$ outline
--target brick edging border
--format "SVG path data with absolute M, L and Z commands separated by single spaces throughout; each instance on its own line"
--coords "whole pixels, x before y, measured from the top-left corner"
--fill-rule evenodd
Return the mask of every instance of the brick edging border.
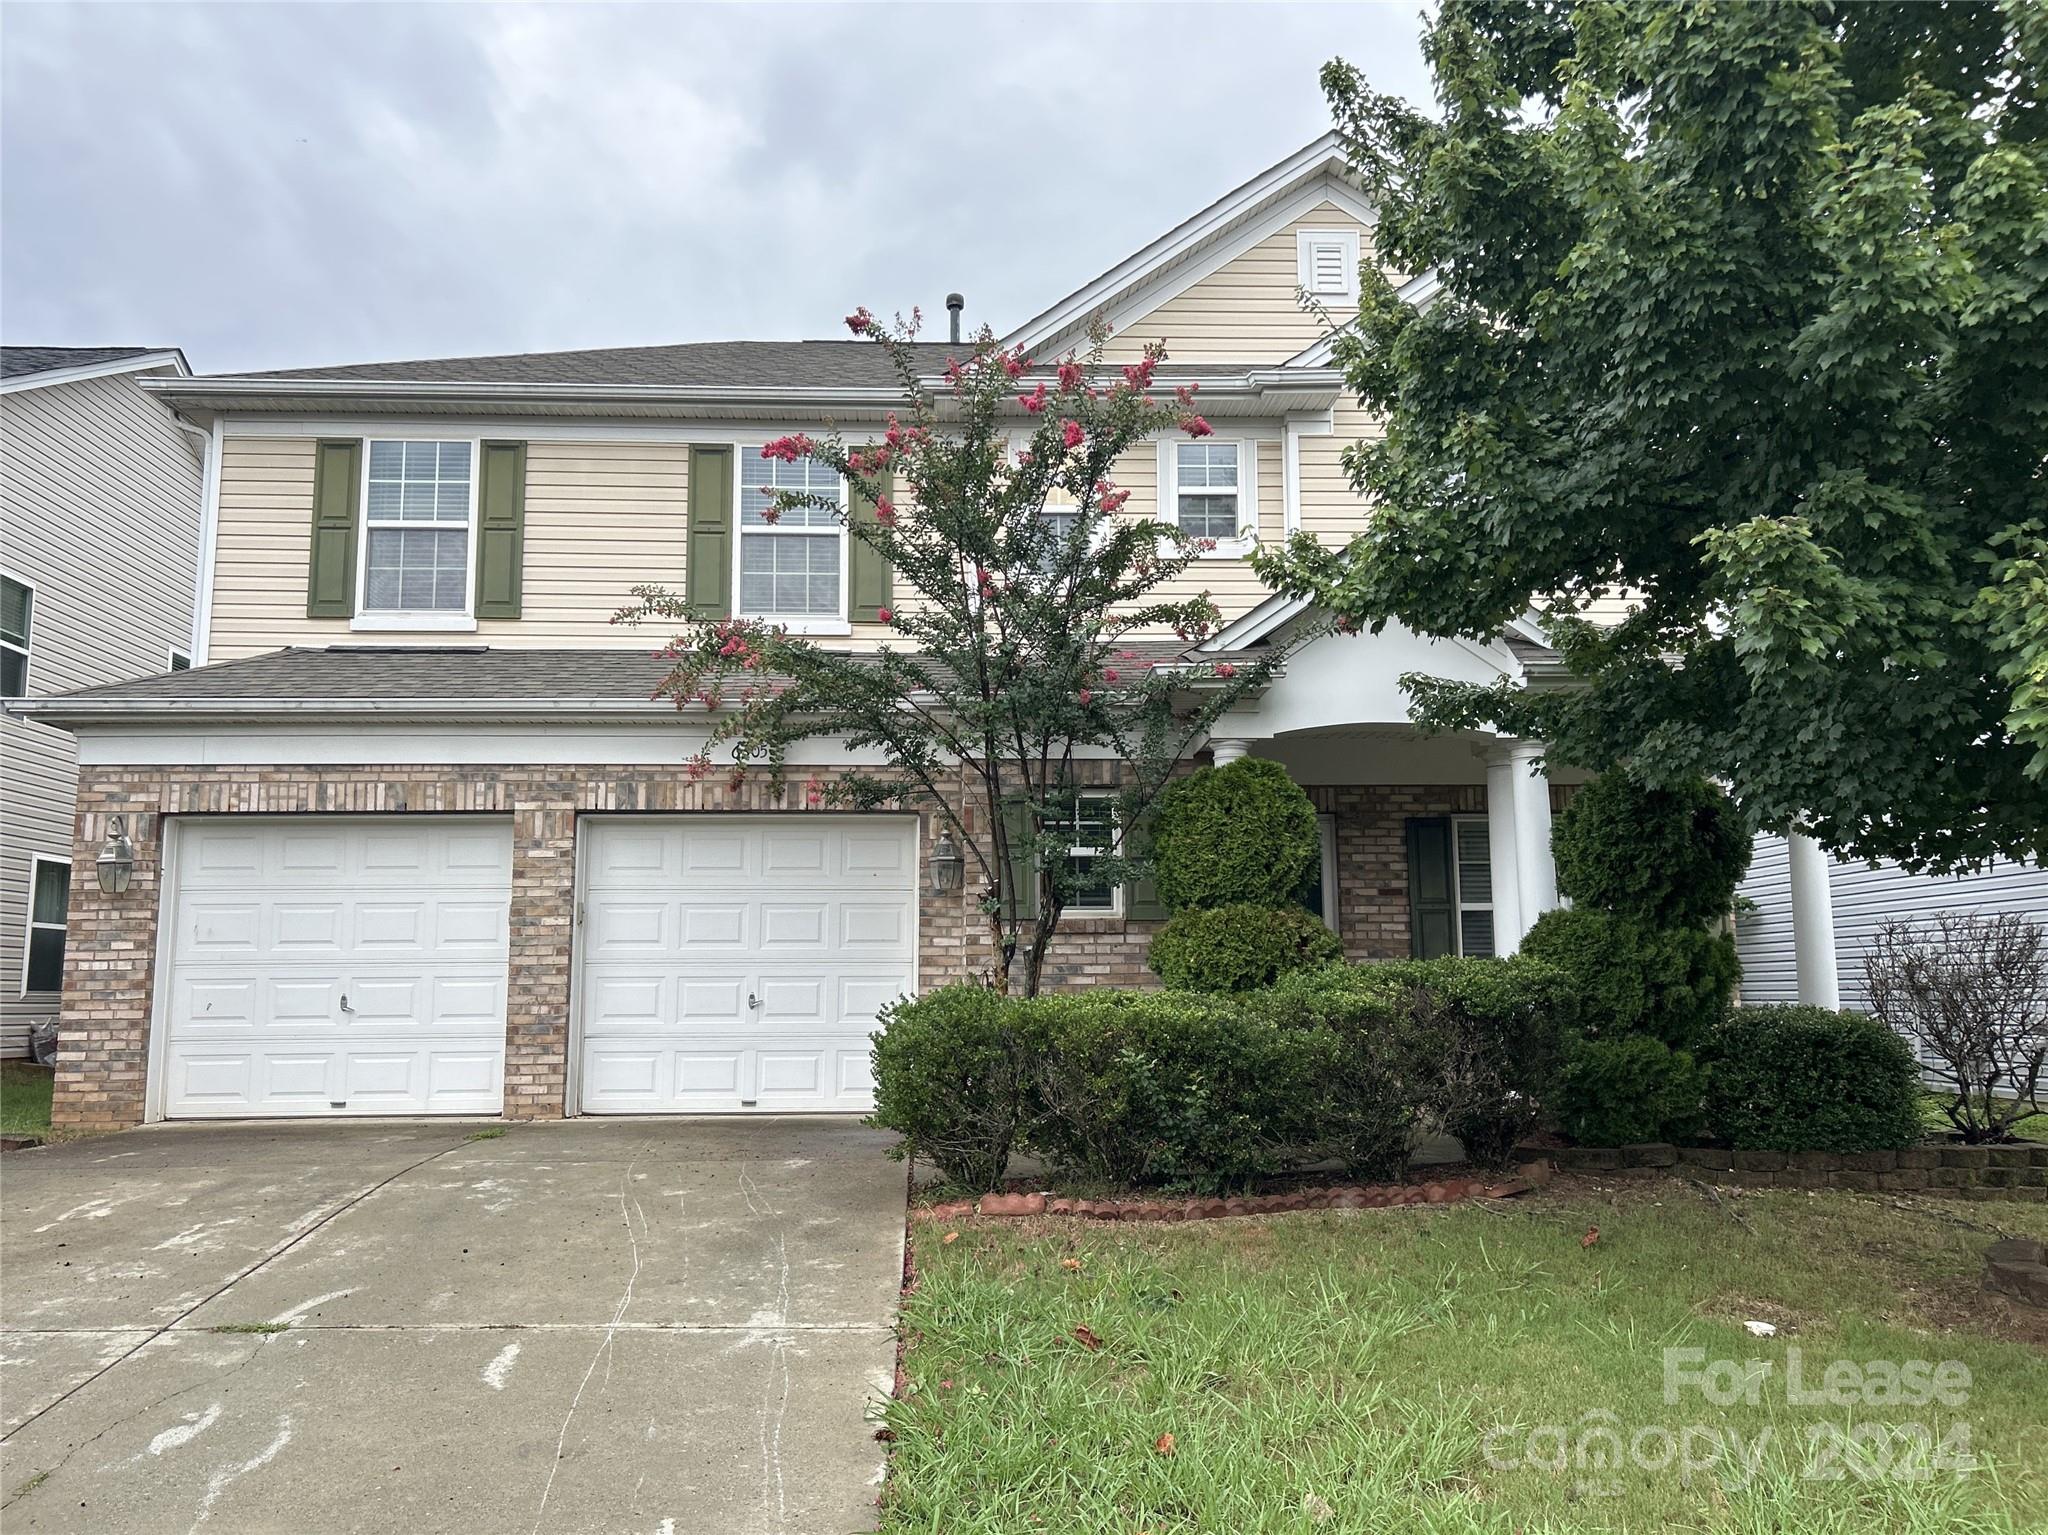
M 1041 1192 L 985 1194 L 976 1200 L 955 1200 L 912 1210 L 914 1219 L 947 1220 L 973 1216 L 1014 1218 L 1047 1215 L 1106 1221 L 1174 1222 L 1341 1209 L 1361 1209 L 1460 1202 L 1469 1199 L 1504 1199 L 1525 1193 L 1550 1181 L 1550 1163 L 1539 1161 L 1518 1167 L 1514 1175 L 1503 1180 L 1462 1176 L 1416 1184 L 1344 1185 L 1303 1189 L 1275 1194 L 1170 1200 L 1137 1198 L 1092 1200 L 1060 1197 Z
M 1926 1145 L 1899 1150 L 1846 1153 L 1737 1150 L 1646 1143 L 1620 1147 L 1517 1147 L 1516 1157 L 1548 1157 L 1564 1172 L 1626 1178 L 1730 1173 L 1746 1186 L 1890 1192 L 1938 1193 L 1966 1199 L 2048 1202 L 2048 1144 Z

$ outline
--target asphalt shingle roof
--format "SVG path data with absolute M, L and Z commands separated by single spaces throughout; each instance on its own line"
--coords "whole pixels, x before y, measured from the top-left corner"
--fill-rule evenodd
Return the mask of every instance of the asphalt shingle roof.
M 63 368 L 84 367 L 146 355 L 153 352 L 175 350 L 167 347 L 60 347 L 11 345 L 0 347 L 0 378 L 14 378 Z
M 649 700 L 672 666 L 648 649 L 603 648 L 551 649 L 460 645 L 434 646 L 339 645 L 328 647 L 295 647 L 187 670 L 75 691 L 40 702 L 118 702 L 140 705 L 315 701 L 406 704 L 458 702 L 471 706 L 499 702 L 529 707 L 554 702 L 636 703 Z M 1164 661 L 1181 655 L 1187 647 L 1176 641 L 1136 642 L 1124 646 L 1146 659 Z
M 781 342 L 732 341 L 371 363 L 237 375 L 243 377 L 314 382 L 408 382 L 633 385 L 686 388 L 732 386 L 771 388 L 838 387 L 890 388 L 898 383 L 884 349 L 870 342 L 852 339 Z M 943 369 L 949 356 L 966 356 L 967 346 L 926 342 L 915 345 L 919 364 L 934 371 Z

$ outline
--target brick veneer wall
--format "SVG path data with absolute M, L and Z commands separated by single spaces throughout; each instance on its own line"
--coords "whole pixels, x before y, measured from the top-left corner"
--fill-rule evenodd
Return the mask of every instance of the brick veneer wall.
M 53 1126 L 69 1130 L 120 1128 L 142 1120 L 157 940 L 164 819 L 176 815 L 474 813 L 510 816 L 513 842 L 504 1113 L 513 1118 L 550 1117 L 564 1112 L 573 921 L 576 822 L 580 814 L 631 812 L 821 812 L 817 792 L 835 773 L 821 768 L 776 787 L 765 773 L 694 780 L 679 769 L 579 767 L 354 767 L 182 768 L 95 766 L 81 772 Z M 1354 958 L 1396 958 L 1409 952 L 1404 821 L 1408 816 L 1483 810 L 1483 788 L 1344 788 L 1311 790 L 1320 807 L 1337 815 L 1340 920 L 1347 951 Z M 1047 961 L 1047 987 L 1154 985 L 1144 961 L 1156 923 L 1092 917 L 1064 919 Z M 985 972 L 988 948 L 971 876 L 951 898 L 920 894 L 919 982 L 925 989 Z M 138 860 L 129 890 L 117 897 L 99 891 L 92 862 L 113 814 L 125 815 Z M 1115 764 L 1086 764 L 1084 782 L 1114 782 Z

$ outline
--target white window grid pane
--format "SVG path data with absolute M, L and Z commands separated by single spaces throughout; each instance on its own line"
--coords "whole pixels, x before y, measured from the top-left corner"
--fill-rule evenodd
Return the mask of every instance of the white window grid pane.
M 835 536 L 802 535 L 788 536 L 780 530 L 767 534 L 749 531 L 741 539 L 741 612 L 756 615 L 795 616 L 837 616 L 839 611 L 840 540 Z
M 364 607 L 372 611 L 465 611 L 467 606 L 467 564 L 468 538 L 465 530 L 436 527 L 372 527 L 367 536 Z
M 405 441 L 385 440 L 370 443 L 365 512 L 370 523 L 468 523 L 471 486 L 471 445 L 466 442 Z
M 33 592 L 27 585 L 0 577 L 0 640 L 25 650 L 29 646 L 33 617 Z
M 741 523 L 745 528 L 774 528 L 800 532 L 806 529 L 834 527 L 838 521 L 834 510 L 809 504 L 785 510 L 776 524 L 769 523 L 763 513 L 773 504 L 774 493 L 789 492 L 822 496 L 835 506 L 843 504 L 842 483 L 836 471 L 808 456 L 793 463 L 763 458 L 756 452 L 741 454 Z
M 1076 798 L 1071 812 L 1062 822 L 1072 836 L 1067 861 L 1070 879 L 1085 879 L 1095 865 L 1097 855 L 1110 849 L 1113 843 L 1114 815 L 1114 797 L 1101 795 L 1081 795 Z M 1118 894 L 1114 887 L 1075 891 L 1066 903 L 1069 908 L 1079 910 L 1112 911 L 1116 909 Z
M 36 859 L 30 925 L 64 927 L 67 920 L 70 865 L 46 859 Z
M 1236 536 L 1239 528 L 1239 504 L 1235 492 L 1221 493 L 1182 494 L 1178 499 L 1177 523 L 1183 533 L 1194 538 L 1224 538 Z
M 1234 489 L 1238 486 L 1239 457 L 1237 443 L 1187 443 L 1177 445 L 1177 483 L 1182 490 L 1211 488 Z
M 1481 958 L 1494 956 L 1494 945 L 1493 914 L 1490 909 L 1465 909 L 1460 911 L 1460 953 L 1465 957 Z

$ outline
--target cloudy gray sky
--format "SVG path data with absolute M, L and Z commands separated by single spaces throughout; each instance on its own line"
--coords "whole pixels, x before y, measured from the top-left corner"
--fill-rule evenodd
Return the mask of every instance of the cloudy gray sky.
M 199 371 L 686 340 L 828 336 L 851 307 L 939 309 L 948 288 L 967 292 L 970 320 L 1003 328 L 1035 312 L 1327 127 L 1315 71 L 1333 53 L 1365 66 L 1379 87 L 1425 99 L 1415 2 L 1374 5 L 526 6 L 307 4 L 6 5 L 0 21 L 0 328 L 12 344 L 182 344 Z

